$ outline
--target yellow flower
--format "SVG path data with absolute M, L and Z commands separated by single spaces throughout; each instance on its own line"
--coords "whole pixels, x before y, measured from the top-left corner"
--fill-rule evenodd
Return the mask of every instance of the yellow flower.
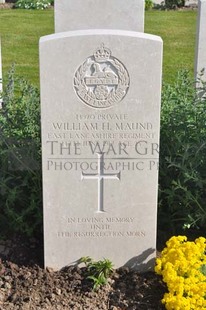
M 187 237 L 183 236 L 174 236 L 167 241 L 166 246 L 162 252 L 161 257 L 156 260 L 155 272 L 162 276 L 164 281 L 167 285 L 168 289 L 168 293 L 165 294 L 162 302 L 168 310 L 206 310 L 206 277 L 203 273 L 204 267 L 206 264 L 206 239 L 202 237 L 198 238 L 193 242 L 187 241 Z

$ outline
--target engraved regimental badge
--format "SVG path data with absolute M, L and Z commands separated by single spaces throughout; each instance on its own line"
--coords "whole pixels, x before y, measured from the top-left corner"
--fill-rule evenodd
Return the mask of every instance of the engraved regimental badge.
M 116 103 L 121 101 L 125 96 L 129 88 L 129 75 L 124 65 L 117 59 L 111 55 L 111 51 L 102 44 L 94 53 L 93 56 L 88 57 L 83 64 L 79 67 L 75 73 L 74 80 L 74 86 L 76 93 L 81 100 L 88 105 L 92 107 L 101 109 L 110 107 Z

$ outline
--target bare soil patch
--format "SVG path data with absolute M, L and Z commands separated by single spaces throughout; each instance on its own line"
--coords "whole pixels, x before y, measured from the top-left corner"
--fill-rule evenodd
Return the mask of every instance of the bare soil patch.
M 43 270 L 43 251 L 42 242 L 35 239 L 25 240 L 21 237 L 14 237 L 12 241 L 0 242 L 0 249 L 2 250 L 0 264 L 0 310 L 66 310 L 70 309 L 77 310 L 84 310 L 88 309 L 93 310 L 161 310 L 166 309 L 161 305 L 161 300 L 166 289 L 160 277 L 151 272 L 147 272 L 142 274 L 135 272 L 123 267 L 115 271 L 109 279 L 108 284 L 97 291 L 93 291 L 91 281 L 87 279 L 87 269 L 76 266 L 67 266 L 59 271 L 55 271 L 52 269 Z

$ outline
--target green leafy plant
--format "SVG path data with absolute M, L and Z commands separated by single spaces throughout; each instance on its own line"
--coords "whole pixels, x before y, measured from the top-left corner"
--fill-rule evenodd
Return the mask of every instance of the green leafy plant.
M 32 86 L 27 81 L 14 77 L 14 69 L 9 72 L 8 83 L 3 94 L 2 108 L 0 110 L 0 204 L 1 214 L 0 219 L 1 237 L 9 233 L 24 233 L 31 236 L 42 231 L 42 205 L 41 166 L 41 158 L 40 127 L 40 104 L 39 91 Z
M 149 10 L 153 8 L 153 1 L 151 0 L 145 0 L 145 10 Z
M 18 0 L 15 4 L 15 8 L 28 9 L 34 9 L 41 10 L 46 9 L 52 5 L 50 4 L 52 4 L 50 0 Z
M 199 269 L 201 273 L 205 276 L 206 276 L 206 264 L 202 264 L 204 265 L 201 265 Z
M 185 0 L 165 0 L 165 7 L 169 9 L 174 9 L 178 8 L 186 6 L 185 5 Z
M 2 95 L 2 90 L 1 92 L 2 88 L 2 78 L 0 78 L 0 106 L 1 108 Z
M 206 227 L 206 164 L 206 115 L 205 111 L 206 107 L 206 100 L 204 96 L 205 88 L 201 88 L 201 96 L 199 96 L 199 89 L 195 89 L 195 82 L 190 80 L 188 76 L 188 72 L 184 71 L 179 73 L 177 80 L 173 85 L 165 85 L 163 89 L 162 98 L 161 127 L 160 159 L 159 180 L 159 228 L 165 231 L 169 231 L 173 234 L 182 232 L 182 229 L 197 228 L 202 229 Z
M 93 281 L 93 290 L 97 290 L 103 285 L 107 284 L 107 280 L 112 273 L 113 271 L 113 265 L 111 261 L 107 259 L 105 259 L 98 261 L 94 261 L 89 257 L 85 257 L 81 258 L 81 263 L 85 263 L 87 270 L 88 275 L 87 278 L 88 279 L 92 281 Z

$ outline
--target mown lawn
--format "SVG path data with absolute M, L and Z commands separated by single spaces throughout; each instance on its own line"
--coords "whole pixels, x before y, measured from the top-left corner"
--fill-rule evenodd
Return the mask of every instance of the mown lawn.
M 164 44 L 163 71 L 163 80 L 169 82 L 173 81 L 177 75 L 177 71 L 184 68 L 189 70 L 192 77 L 194 69 L 195 49 L 196 25 L 197 11 L 152 11 L 146 12 L 145 21 L 145 32 L 161 36 L 163 40 Z
M 2 44 L 3 72 L 3 76 L 5 80 L 8 71 L 12 63 L 15 63 L 17 74 L 29 79 L 34 85 L 39 85 L 38 52 L 38 42 L 40 37 L 54 32 L 54 14 L 53 10 L 38 11 L 16 10 L 0 10 L 0 32 Z M 145 21 L 145 32 L 158 35 L 162 37 L 164 42 L 163 81 L 171 82 L 175 79 L 177 71 L 182 68 L 187 68 L 190 72 L 192 77 L 194 64 L 195 46 L 196 20 L 197 12 L 195 11 L 150 11 L 146 12 Z
M 38 11 L 36 10 L 12 10 L 7 9 L 3 10 L 0 10 L 0 32 L 2 44 L 3 79 L 5 77 L 9 69 L 14 62 L 17 74 L 29 79 L 34 85 L 39 85 L 39 79 L 38 46 L 40 37 L 54 32 L 54 19 L 53 10 Z

